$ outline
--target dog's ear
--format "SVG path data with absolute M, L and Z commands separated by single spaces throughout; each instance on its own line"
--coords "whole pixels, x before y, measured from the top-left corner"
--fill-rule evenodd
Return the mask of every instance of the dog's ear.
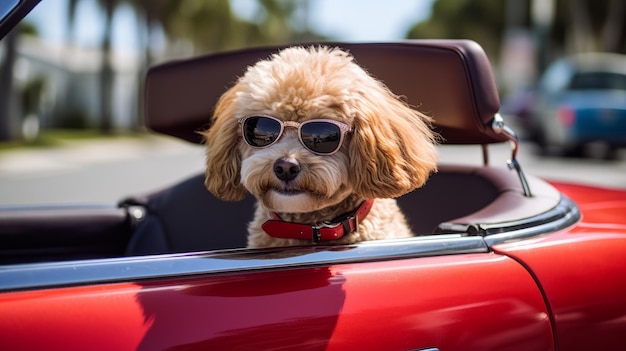
M 238 121 L 233 117 L 235 107 L 234 102 L 237 90 L 237 84 L 222 95 L 216 106 L 211 125 L 209 129 L 202 132 L 206 147 L 206 172 L 205 185 L 209 191 L 222 200 L 231 201 L 237 201 L 241 200 L 245 197 L 246 191 L 240 180 L 241 157 L 239 152 Z
M 353 124 L 353 131 L 349 148 L 351 167 L 351 179 L 357 193 L 368 198 L 394 198 L 405 194 L 423 185 L 429 177 L 430 173 L 436 171 L 437 163 L 436 136 L 430 127 L 430 118 L 411 108 L 388 90 L 382 83 L 376 81 L 376 86 L 361 92 L 356 101 L 356 114 Z

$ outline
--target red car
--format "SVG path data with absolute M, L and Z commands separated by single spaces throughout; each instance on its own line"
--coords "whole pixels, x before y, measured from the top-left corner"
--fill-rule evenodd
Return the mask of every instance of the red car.
M 499 99 L 489 62 L 478 43 L 454 40 L 425 40 L 376 44 L 332 44 L 348 49 L 362 66 L 435 119 L 435 127 L 448 144 L 474 144 L 486 161 L 474 166 L 442 165 L 423 188 L 398 199 L 418 236 L 407 239 L 365 242 L 353 245 L 320 245 L 267 249 L 245 249 L 247 222 L 252 218 L 253 198 L 233 203 L 220 202 L 204 189 L 202 174 L 153 194 L 131 197 L 107 208 L 69 207 L 3 208 L 0 212 L 0 350 L 349 350 L 626 350 L 626 192 L 571 184 L 552 183 L 524 174 L 517 160 L 517 137 L 498 115 Z M 205 127 L 217 99 L 250 64 L 280 49 L 267 47 L 231 52 L 167 63 L 150 69 L 146 82 L 146 119 L 150 129 L 198 143 L 197 130 Z M 488 161 L 488 144 L 510 142 L 513 148 L 508 165 Z

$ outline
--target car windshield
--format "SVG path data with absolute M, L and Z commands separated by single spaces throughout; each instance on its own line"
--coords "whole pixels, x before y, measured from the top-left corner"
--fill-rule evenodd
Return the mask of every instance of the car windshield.
M 578 72 L 573 76 L 568 89 L 571 90 L 626 90 L 626 75 L 612 72 L 599 72 Z

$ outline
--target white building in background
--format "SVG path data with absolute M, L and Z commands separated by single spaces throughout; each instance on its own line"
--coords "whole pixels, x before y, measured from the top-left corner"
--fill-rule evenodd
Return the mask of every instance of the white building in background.
M 98 48 L 70 47 L 63 45 L 52 45 L 33 37 L 21 36 L 18 46 L 18 58 L 15 64 L 15 78 L 18 89 L 33 80 L 41 79 L 45 81 L 41 99 L 41 107 L 39 111 L 40 124 L 44 127 L 55 123 L 51 119 L 78 113 L 86 117 L 90 125 L 98 126 L 100 115 L 100 71 L 102 56 Z M 141 67 L 139 58 L 134 54 L 115 52 L 111 58 L 114 73 L 113 94 L 113 117 L 114 129 L 130 129 L 137 119 L 138 107 L 138 84 Z

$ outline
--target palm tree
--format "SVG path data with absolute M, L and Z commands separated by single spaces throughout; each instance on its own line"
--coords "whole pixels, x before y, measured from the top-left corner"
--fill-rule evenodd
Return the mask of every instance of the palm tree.
M 111 62 L 111 45 L 113 16 L 116 8 L 120 4 L 120 0 L 98 0 L 99 4 L 103 8 L 105 17 L 105 23 L 104 34 L 101 43 L 101 51 L 100 86 L 100 119 L 99 128 L 101 132 L 109 134 L 113 132 L 112 103 L 112 93 L 114 77 L 114 71 Z M 76 10 L 80 0 L 68 0 L 68 38 L 71 38 L 74 31 Z
M 145 124 L 143 116 L 143 104 L 144 78 L 148 68 L 152 65 L 153 61 L 151 47 L 152 41 L 152 34 L 155 27 L 159 24 L 160 14 L 165 5 L 168 0 L 128 0 L 135 10 L 137 14 L 139 26 L 138 31 L 139 42 L 143 51 L 141 68 L 137 71 L 137 108 L 136 119 L 132 126 L 135 131 L 142 131 Z
M 100 76 L 100 99 L 101 113 L 100 128 L 101 132 L 109 134 L 113 132 L 112 100 L 114 73 L 111 62 L 112 44 L 112 28 L 113 16 L 116 8 L 119 4 L 119 0 L 98 0 L 104 9 L 105 17 L 105 26 L 103 38 L 101 44 L 101 52 L 102 58 Z
M 66 38 L 68 43 L 72 42 L 73 40 L 73 35 L 75 27 L 76 18 L 76 10 L 78 6 L 78 0 L 68 0 L 67 7 L 67 12 L 68 18 L 67 25 L 67 33 L 66 31 L 67 38 Z
M 19 28 L 18 26 L 6 35 L 3 41 L 5 51 L 0 70 L 0 141 L 10 140 L 14 138 L 17 121 L 16 120 L 16 115 L 13 110 L 15 107 L 15 92 L 13 86 L 13 69 L 16 56 L 16 45 Z

